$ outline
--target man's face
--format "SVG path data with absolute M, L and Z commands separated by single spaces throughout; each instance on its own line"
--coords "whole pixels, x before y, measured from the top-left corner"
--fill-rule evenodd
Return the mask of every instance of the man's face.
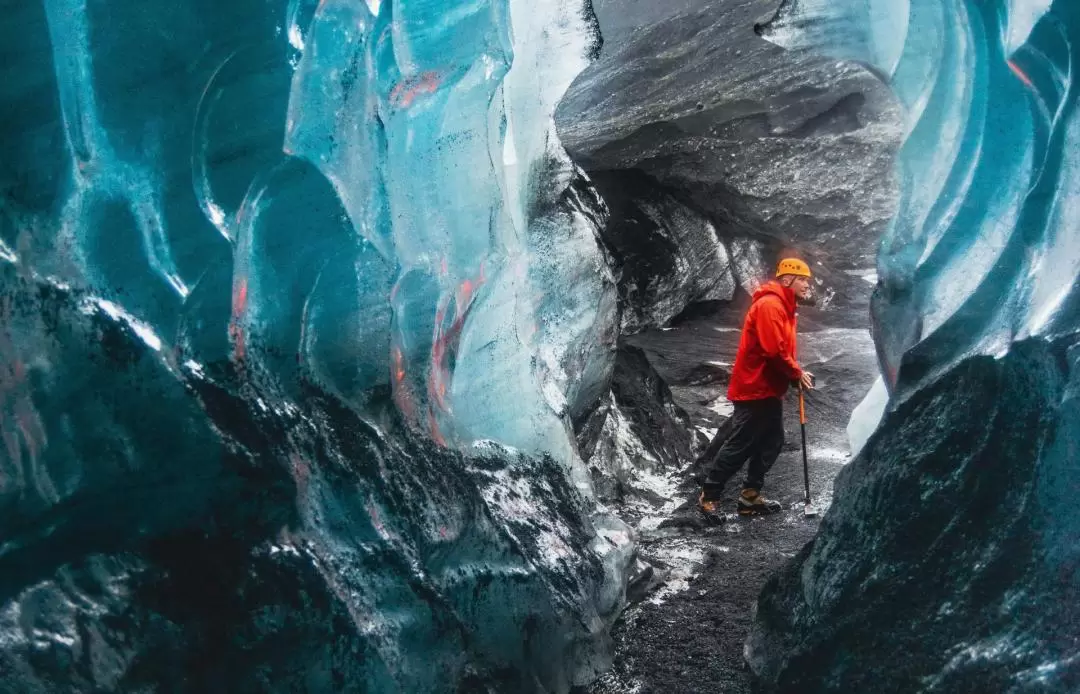
M 805 277 L 795 276 L 790 286 L 798 299 L 805 300 L 809 298 L 811 293 L 811 286 L 810 279 Z

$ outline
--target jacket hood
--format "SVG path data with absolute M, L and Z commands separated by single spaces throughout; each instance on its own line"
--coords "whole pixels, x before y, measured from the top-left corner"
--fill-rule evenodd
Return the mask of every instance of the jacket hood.
M 796 314 L 797 305 L 795 293 L 790 287 L 785 287 L 775 280 L 770 280 L 762 285 L 757 291 L 755 291 L 752 298 L 754 302 L 767 295 L 774 294 L 780 298 L 788 314 L 792 316 Z

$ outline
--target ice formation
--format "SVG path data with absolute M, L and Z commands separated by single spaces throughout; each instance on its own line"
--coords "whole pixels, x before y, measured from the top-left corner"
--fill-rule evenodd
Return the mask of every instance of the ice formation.
M 176 682 L 188 690 L 454 691 L 490 685 L 509 690 L 563 691 L 592 677 L 607 659 L 607 626 L 620 607 L 633 545 L 627 528 L 597 506 L 572 432 L 572 420 L 607 395 L 617 324 L 614 281 L 596 236 L 605 208 L 560 146 L 551 117 L 558 98 L 595 52 L 599 41 L 585 0 L 304 0 L 120 4 L 103 0 L 35 0 L 12 9 L 0 39 L 14 50 L 0 98 L 15 109 L 0 142 L 0 434 L 0 678 L 20 691 L 166 690 Z
M 967 355 L 1004 353 L 1010 343 L 1033 336 L 1051 338 L 1069 330 L 1067 300 L 1080 265 L 1072 248 L 1075 133 L 1072 116 L 1072 18 L 1068 9 L 1044 0 L 952 5 L 935 1 L 854 0 L 838 3 L 792 0 L 762 32 L 784 46 L 814 46 L 840 57 L 863 60 L 885 77 L 907 111 L 907 135 L 898 162 L 904 190 L 899 212 L 880 245 L 874 315 L 880 357 L 888 386 L 895 388 L 904 363 L 914 376 L 900 387 L 917 387 L 922 368 L 940 369 Z
M 870 686 L 887 692 L 990 691 L 1073 691 L 1080 675 L 1075 639 L 1080 625 L 1075 605 L 1079 561 L 1075 540 L 1080 524 L 1071 495 L 1077 484 L 1077 412 L 1080 242 L 1077 205 L 1080 121 L 1076 108 L 1080 6 L 1068 0 L 1015 0 L 944 2 L 938 0 L 821 2 L 794 0 L 762 32 L 774 40 L 832 50 L 836 56 L 869 61 L 887 79 L 908 112 L 907 136 L 898 161 L 903 193 L 897 217 L 881 242 L 872 317 L 879 359 L 891 399 L 880 425 L 837 481 L 834 502 L 819 535 L 763 593 L 748 650 L 752 665 L 768 686 L 780 691 L 830 691 Z M 833 42 L 840 24 L 845 41 Z
M 851 455 L 855 456 L 861 451 L 866 442 L 876 429 L 880 422 L 885 410 L 888 405 L 889 395 L 883 379 L 879 376 L 863 399 L 852 413 L 847 428 L 847 432 Z
M 1066 304 L 1080 265 L 1069 249 L 1074 243 L 1075 127 L 1071 122 L 1071 47 L 1069 19 L 1061 8 L 1039 27 L 1052 5 L 1046 0 L 1007 2 L 992 10 L 980 6 L 951 8 L 946 3 L 872 0 L 835 3 L 795 0 L 786 4 L 762 33 L 783 46 L 824 49 L 839 57 L 864 61 L 885 77 L 907 111 L 906 139 L 897 165 L 904 189 L 899 211 L 881 242 L 873 316 L 882 370 L 890 390 L 917 388 L 927 370 L 938 374 L 961 358 L 977 354 L 1003 355 L 1010 343 L 1032 336 L 1051 337 L 1071 330 Z M 898 379 L 902 367 L 909 371 L 909 379 Z M 992 11 L 1001 18 L 983 16 Z

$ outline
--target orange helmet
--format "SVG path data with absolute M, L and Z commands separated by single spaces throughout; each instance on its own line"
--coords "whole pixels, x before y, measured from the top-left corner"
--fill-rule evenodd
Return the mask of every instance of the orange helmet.
M 791 275 L 799 276 L 808 278 L 812 276 L 809 266 L 803 260 L 795 258 L 786 258 L 781 260 L 777 268 L 776 276 Z

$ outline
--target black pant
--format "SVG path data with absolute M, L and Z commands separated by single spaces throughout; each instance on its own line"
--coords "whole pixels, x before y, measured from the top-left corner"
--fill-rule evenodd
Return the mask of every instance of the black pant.
M 784 432 L 782 414 L 782 402 L 778 397 L 759 400 L 735 402 L 733 415 L 728 428 L 730 433 L 711 461 L 706 460 L 705 477 L 703 491 L 707 500 L 719 499 L 727 482 L 749 461 L 748 472 L 743 489 L 760 490 L 764 483 L 764 477 L 778 458 L 784 442 Z

